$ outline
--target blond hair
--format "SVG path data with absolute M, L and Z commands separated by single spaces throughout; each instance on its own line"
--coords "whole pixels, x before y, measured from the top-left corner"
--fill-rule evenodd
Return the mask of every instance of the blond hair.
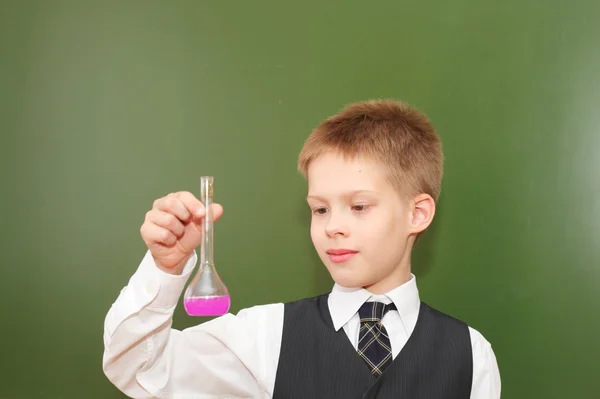
M 334 151 L 346 158 L 354 158 L 364 156 L 374 161 L 380 162 L 388 169 L 390 182 L 405 196 L 412 196 L 422 193 L 428 194 L 437 202 L 440 194 L 443 171 L 443 153 L 440 139 L 426 115 L 402 102 L 393 100 L 369 100 L 348 105 L 338 113 L 326 119 L 317 126 L 305 142 L 298 158 L 298 170 L 306 177 L 310 163 L 324 153 Z

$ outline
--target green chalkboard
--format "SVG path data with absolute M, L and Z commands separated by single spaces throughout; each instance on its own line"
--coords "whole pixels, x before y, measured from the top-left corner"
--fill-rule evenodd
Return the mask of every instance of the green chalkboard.
M 331 280 L 312 249 L 309 237 L 305 182 L 296 171 L 296 157 L 305 138 L 316 124 L 348 103 L 369 98 L 400 98 L 428 113 L 444 141 L 446 172 L 436 220 L 418 247 L 413 262 L 422 297 L 432 305 L 470 323 L 492 343 L 502 374 L 503 398 L 588 399 L 599 397 L 600 275 L 600 23 L 600 4 L 597 0 L 417 1 L 342 2 L 224 1 L 0 1 L 0 138 L 2 189 L 0 306 L 2 318 L 0 357 L 0 399 L 122 399 L 101 371 L 104 316 L 146 251 L 138 231 L 155 198 L 180 190 L 199 191 L 199 175 L 215 175 L 215 195 L 226 211 L 215 230 L 216 263 L 233 296 L 232 312 L 256 304 L 290 300 L 320 293 L 331 287 Z M 178 308 L 173 327 L 184 328 L 199 321 Z

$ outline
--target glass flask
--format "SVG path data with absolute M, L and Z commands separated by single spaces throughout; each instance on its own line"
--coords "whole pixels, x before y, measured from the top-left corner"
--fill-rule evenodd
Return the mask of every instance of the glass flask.
M 225 314 L 229 311 L 230 305 L 230 296 L 227 288 L 219 276 L 215 267 L 214 261 L 213 240 L 213 223 L 214 221 L 212 207 L 214 194 L 214 176 L 201 176 L 201 182 L 200 199 L 205 208 L 205 216 L 202 223 L 202 230 L 203 236 L 200 251 L 200 260 L 199 267 L 196 274 L 186 290 L 184 296 L 184 307 L 188 315 L 193 316 L 217 316 Z

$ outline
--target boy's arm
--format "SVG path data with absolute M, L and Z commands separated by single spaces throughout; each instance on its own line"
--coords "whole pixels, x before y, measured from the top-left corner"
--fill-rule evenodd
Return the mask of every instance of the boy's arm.
M 473 357 L 473 378 L 470 399 L 500 399 L 501 395 L 501 382 L 499 370 L 495 355 L 490 343 L 483 337 L 481 333 L 476 330 L 469 327 L 472 345 Z
M 106 376 L 120 391 L 133 398 L 193 397 L 197 398 L 223 396 L 262 398 L 272 395 L 279 353 L 283 319 L 283 304 L 258 306 L 240 311 L 237 315 L 228 314 L 191 328 L 180 331 L 171 328 L 173 313 L 197 259 L 195 253 L 188 261 L 181 275 L 171 275 L 160 270 L 155 264 L 151 254 L 147 252 L 138 269 L 110 309 L 105 319 L 103 369 Z

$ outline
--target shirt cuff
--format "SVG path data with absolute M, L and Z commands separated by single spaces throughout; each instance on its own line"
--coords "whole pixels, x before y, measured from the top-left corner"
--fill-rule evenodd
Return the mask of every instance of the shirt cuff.
M 143 295 L 147 300 L 147 307 L 152 308 L 171 308 L 176 306 L 183 290 L 197 262 L 197 255 L 195 251 L 189 259 L 180 275 L 175 275 L 167 273 L 157 267 L 150 251 L 148 249 L 137 271 L 133 277 L 131 283 L 143 291 Z

